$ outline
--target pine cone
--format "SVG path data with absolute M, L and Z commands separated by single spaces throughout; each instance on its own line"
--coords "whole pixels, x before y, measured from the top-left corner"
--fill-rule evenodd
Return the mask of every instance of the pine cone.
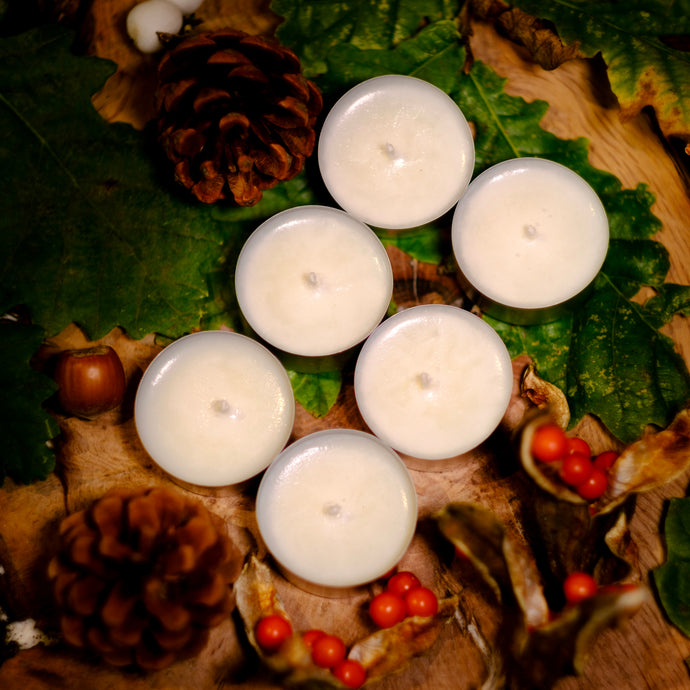
M 224 620 L 235 606 L 230 584 L 238 577 L 242 556 L 225 534 L 223 522 L 199 503 L 188 499 L 182 494 L 161 488 L 133 490 L 111 490 L 85 510 L 71 514 L 61 522 L 59 551 L 49 565 L 49 576 L 60 612 L 61 629 L 66 641 L 73 645 L 95 651 L 107 662 L 120 666 L 135 665 L 145 670 L 161 669 L 176 660 L 196 655 L 205 646 L 210 628 Z
M 274 187 L 278 182 L 290 179 L 300 172 L 315 143 L 314 125 L 322 107 L 322 98 L 316 86 L 302 75 L 299 59 L 291 50 L 270 39 L 228 29 L 190 36 L 169 50 L 159 64 L 156 106 L 158 117 L 158 139 L 167 157 L 174 165 L 176 179 L 204 203 L 212 203 L 232 195 L 239 206 L 252 206 L 261 199 L 262 190 Z

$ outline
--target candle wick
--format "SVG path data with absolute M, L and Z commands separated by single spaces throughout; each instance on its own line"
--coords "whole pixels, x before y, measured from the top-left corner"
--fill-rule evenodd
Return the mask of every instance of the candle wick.
M 390 142 L 386 142 L 383 146 L 383 149 L 385 153 L 391 160 L 395 160 L 396 158 L 396 152 L 394 147 Z
M 537 235 L 537 230 L 535 226 L 530 224 L 528 224 L 523 227 L 523 232 L 526 238 L 530 239 L 534 239 Z
M 341 513 L 341 505 L 332 503 L 324 506 L 323 511 L 324 514 L 330 517 L 339 517 Z
M 242 416 L 241 410 L 232 406 L 224 399 L 216 399 L 211 402 L 211 408 L 215 413 L 227 416 L 231 418 L 238 418 Z
M 423 371 L 418 377 L 420 385 L 422 389 L 429 389 L 432 385 L 432 380 L 429 374 Z
M 309 287 L 314 288 L 320 287 L 321 281 L 319 277 L 315 272 L 312 271 L 305 274 L 304 279 Z

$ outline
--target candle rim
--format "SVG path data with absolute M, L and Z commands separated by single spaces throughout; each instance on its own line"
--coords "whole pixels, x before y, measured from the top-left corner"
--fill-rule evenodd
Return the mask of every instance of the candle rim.
M 363 341 L 385 316 L 392 298 L 394 285 L 393 270 L 385 247 L 376 233 L 364 222 L 341 209 L 319 204 L 308 204 L 285 209 L 273 215 L 258 225 L 251 233 L 244 243 L 237 258 L 235 276 L 235 292 L 241 312 L 251 328 L 256 332 L 258 336 L 274 347 L 289 354 L 307 357 L 323 357 L 343 353 L 354 347 Z M 381 300 L 380 308 L 372 312 L 371 325 L 347 339 L 342 340 L 335 351 L 328 347 L 297 347 L 292 340 L 275 336 L 264 323 L 259 323 L 247 314 L 248 288 L 242 284 L 247 261 L 246 260 L 257 245 L 274 232 L 288 232 L 291 226 L 296 227 L 305 222 L 312 223 L 322 213 L 343 221 L 366 242 L 372 242 L 372 252 L 370 257 L 376 260 L 383 282 L 385 298 Z
M 374 331 L 363 345 L 355 365 L 354 380 L 354 392 L 361 415 L 374 434 L 397 451 L 413 458 L 431 462 L 444 460 L 458 456 L 475 449 L 498 427 L 508 407 L 512 394 L 513 378 L 511 357 L 505 344 L 494 328 L 478 316 L 457 306 L 446 304 L 424 304 L 411 307 L 390 316 Z M 420 449 L 400 443 L 394 438 L 395 434 L 384 428 L 373 417 L 373 410 L 362 397 L 363 373 L 369 353 L 379 345 L 395 335 L 399 329 L 406 326 L 411 318 L 421 318 L 426 314 L 448 314 L 467 323 L 470 327 L 483 333 L 496 346 L 495 353 L 500 360 L 500 370 L 503 387 L 503 396 L 500 401 L 500 416 L 497 412 L 490 420 L 491 432 L 477 442 L 457 444 L 448 452 L 433 452 L 426 450 L 420 453 Z
M 590 286 L 601 270 L 605 261 L 610 242 L 610 227 L 606 210 L 597 192 L 587 180 L 566 165 L 550 159 L 534 156 L 527 156 L 503 160 L 494 164 L 475 177 L 469 184 L 465 193 L 456 206 L 451 223 L 451 242 L 462 278 L 481 295 L 493 302 L 518 312 L 528 312 L 551 311 L 567 304 Z M 470 203 L 476 195 L 484 191 L 483 183 L 491 184 L 495 180 L 502 180 L 508 175 L 515 175 L 530 171 L 526 166 L 535 166 L 539 168 L 555 170 L 564 174 L 578 184 L 591 200 L 590 206 L 598 218 L 602 218 L 606 241 L 599 248 L 597 258 L 581 281 L 567 294 L 555 300 L 536 299 L 519 301 L 503 294 L 499 294 L 484 282 L 461 257 L 460 236 L 463 223 L 462 215 L 466 204 Z
M 410 517 L 408 528 L 401 540 L 400 545 L 393 560 L 397 563 L 407 551 L 416 531 L 418 519 L 418 499 L 415 485 L 411 473 L 397 452 L 376 435 L 361 430 L 348 428 L 331 428 L 313 432 L 294 441 L 281 451 L 265 471 L 262 477 L 256 494 L 255 507 L 256 520 L 261 536 L 272 555 L 281 566 L 305 582 L 330 589 L 336 589 L 354 587 L 372 582 L 388 572 L 389 566 L 385 570 L 371 569 L 356 580 L 342 576 L 338 581 L 323 582 L 307 576 L 287 558 L 281 556 L 280 549 L 275 547 L 272 536 L 265 537 L 271 532 L 261 525 L 265 519 L 263 505 L 269 501 L 267 497 L 273 490 L 273 485 L 285 470 L 284 466 L 300 460 L 300 455 L 312 448 L 315 452 L 326 445 L 323 439 L 354 438 L 359 439 L 363 442 L 374 445 L 385 452 L 385 456 L 390 458 L 391 468 L 400 470 L 400 475 L 404 480 L 404 487 L 408 508 L 406 512 Z
M 291 383 L 285 368 L 277 357 L 266 347 L 254 339 L 234 331 L 216 329 L 189 333 L 178 338 L 166 346 L 153 358 L 144 371 L 138 385 L 135 395 L 133 419 L 136 433 L 144 448 L 154 462 L 167 474 L 191 485 L 209 488 L 219 488 L 241 483 L 261 473 L 288 442 L 294 426 L 296 406 Z M 250 475 L 226 473 L 219 476 L 217 481 L 199 483 L 198 478 L 188 472 L 174 473 L 168 467 L 169 463 L 150 452 L 151 445 L 149 433 L 141 431 L 141 406 L 146 395 L 146 386 L 150 383 L 153 388 L 174 366 L 175 361 L 179 358 L 179 348 L 192 339 L 197 340 L 235 340 L 255 349 L 268 362 L 274 366 L 287 407 L 284 419 L 285 423 L 283 433 L 276 442 L 280 447 L 275 454 L 267 458 L 262 466 L 257 465 Z
M 403 230 L 415 228 L 438 219 L 453 208 L 465 192 L 472 177 L 476 156 L 473 134 L 466 117 L 458 103 L 447 93 L 430 81 L 413 76 L 395 73 L 389 73 L 372 77 L 358 83 L 346 91 L 338 98 L 325 117 L 320 131 L 317 146 L 317 159 L 323 181 L 330 194 L 343 209 L 363 222 L 382 229 L 391 230 Z M 417 84 L 426 89 L 437 98 L 454 106 L 459 116 L 458 121 L 470 144 L 465 153 L 466 158 L 463 173 L 458 178 L 457 194 L 443 207 L 439 206 L 432 214 L 428 212 L 411 221 L 389 222 L 382 223 L 380 218 L 375 214 L 355 212 L 350 204 L 343 204 L 339 194 L 330 180 L 330 176 L 321 164 L 328 144 L 324 136 L 335 121 L 367 99 L 373 98 L 376 94 L 366 92 L 368 88 L 383 80 L 403 84 Z M 348 104 L 349 99 L 354 99 L 352 105 Z M 361 91 L 363 96 L 357 97 Z

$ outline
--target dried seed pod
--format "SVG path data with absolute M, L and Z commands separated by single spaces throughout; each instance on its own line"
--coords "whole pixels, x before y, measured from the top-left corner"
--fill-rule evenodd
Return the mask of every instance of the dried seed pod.
M 198 502 L 164 487 L 134 490 L 113 489 L 86 509 L 68 516 L 60 525 L 58 552 L 49 565 L 49 576 L 60 612 L 61 627 L 65 640 L 73 645 L 95 651 L 107 662 L 117 665 L 134 665 L 147 670 L 162 668 L 177 660 L 197 654 L 206 643 L 209 629 L 224 620 L 234 606 L 231 585 L 239 574 L 242 556 L 226 535 L 222 521 Z

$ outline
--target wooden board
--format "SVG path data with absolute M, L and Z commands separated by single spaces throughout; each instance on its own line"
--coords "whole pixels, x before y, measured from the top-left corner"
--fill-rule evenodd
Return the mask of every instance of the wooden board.
M 158 350 L 152 338 L 135 343 L 116 330 L 103 340 L 117 348 L 126 365 L 131 392 L 123 408 L 90 423 L 68 418 L 61 421 L 64 437 L 59 474 L 31 487 L 16 487 L 8 481 L 0 492 L 0 562 L 4 568 L 2 601 L 16 617 L 31 616 L 42 622 L 51 618 L 51 600 L 45 585 L 45 571 L 58 521 L 66 514 L 84 506 L 113 485 L 170 484 L 141 448 L 131 420 L 131 394 L 144 368 Z M 547 73 L 487 25 L 475 24 L 471 44 L 475 56 L 507 78 L 506 92 L 527 99 L 544 99 L 551 105 L 541 125 L 563 138 L 588 137 L 591 163 L 616 175 L 627 188 L 646 182 L 658 197 L 653 210 L 665 226 L 659 237 L 672 253 L 670 281 L 690 284 L 690 205 L 686 170 L 675 162 L 645 114 L 624 123 L 600 73 L 587 61 L 573 61 Z M 198 658 L 146 676 L 118 671 L 61 646 L 28 649 L 0 666 L 0 687 L 100 689 L 187 688 L 278 688 L 264 672 L 252 666 L 231 619 L 214 629 L 210 643 Z M 457 467 L 439 473 L 413 472 L 420 508 L 420 530 L 401 566 L 410 568 L 439 593 L 451 590 L 477 606 L 471 610 L 487 638 L 492 635 L 491 604 L 470 582 L 457 580 L 439 555 L 439 547 L 427 525 L 428 516 L 451 500 L 474 500 L 489 506 L 511 527 L 514 538 L 521 539 L 513 499 L 518 488 L 497 461 L 510 433 L 526 409 L 517 389 L 494 445 L 482 448 Z M 653 600 L 618 629 L 607 631 L 596 642 L 583 677 L 560 680 L 558 690 L 690 688 L 684 659 L 690 655 L 690 642 L 668 623 Z M 123 68 L 94 103 L 107 118 L 143 123 L 149 111 L 144 87 L 152 65 L 111 34 L 122 30 L 123 17 L 133 0 L 98 0 L 92 5 L 93 53 L 115 59 Z M 480 687 L 487 671 L 460 616 L 447 625 L 432 648 L 398 674 L 375 684 L 382 690 L 420 689 L 451 690 Z M 304 593 L 276 575 L 276 585 L 298 629 L 317 627 L 340 631 L 348 645 L 371 630 L 363 610 L 374 588 L 345 599 L 325 599 Z M 640 553 L 639 571 L 632 576 L 648 583 L 648 571 L 663 561 L 664 553 L 658 530 L 665 499 L 686 494 L 687 477 L 639 497 L 631 528 Z M 230 532 L 245 553 L 265 554 L 258 537 L 253 510 L 256 482 L 250 482 L 219 497 L 198 497 L 227 520 Z M 206 0 L 203 12 L 233 13 L 235 24 L 255 32 L 271 32 L 277 23 L 265 2 Z M 451 300 L 457 287 L 451 278 L 437 276 L 433 267 L 411 263 L 399 251 L 390 250 L 399 291 L 415 281 Z M 294 437 L 334 425 L 364 429 L 348 381 L 335 409 L 320 421 L 298 409 Z M 668 328 L 686 362 L 690 363 L 690 324 L 679 317 Z M 595 423 L 588 419 L 579 430 L 599 451 L 611 442 Z M 87 344 L 78 329 L 69 329 L 51 344 L 56 348 Z M 524 362 L 516 361 L 516 375 Z

